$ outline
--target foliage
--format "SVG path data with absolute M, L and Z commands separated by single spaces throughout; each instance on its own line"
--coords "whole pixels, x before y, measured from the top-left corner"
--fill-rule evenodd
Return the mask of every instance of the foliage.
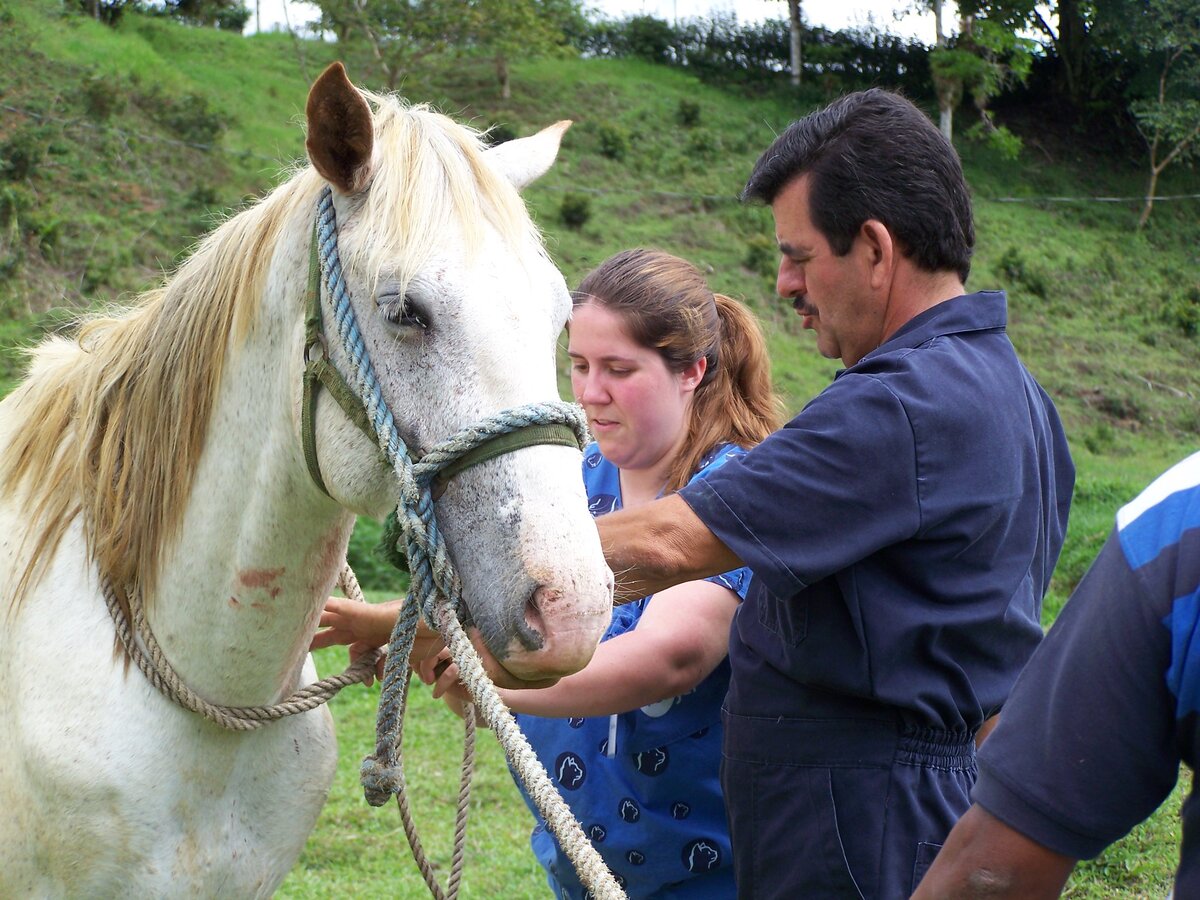
M 1130 104 L 1130 110 L 1148 147 L 1150 170 L 1144 207 L 1138 221 L 1138 229 L 1144 227 L 1152 211 L 1159 176 L 1168 166 L 1200 156 L 1200 4 L 1195 0 L 1152 0 L 1140 8 L 1131 30 L 1136 47 L 1154 63 L 1146 69 L 1158 73 L 1156 90 Z
M 790 67 L 790 27 L 784 18 L 742 24 L 731 14 L 715 13 L 707 19 L 692 18 L 675 25 L 650 16 L 634 16 L 621 20 L 599 18 L 579 39 L 579 48 L 589 57 L 637 58 L 665 65 L 683 67 L 709 82 L 725 84 L 786 83 Z M 900 88 L 914 98 L 930 94 L 929 69 L 926 51 L 920 44 L 870 28 L 832 32 L 826 29 L 801 25 L 801 40 L 805 49 L 803 65 L 805 78 L 830 92 L 875 84 Z
M 564 54 L 570 51 L 568 33 L 579 31 L 582 14 L 578 0 L 470 0 L 465 11 L 471 22 L 464 40 L 467 44 L 481 49 L 492 56 L 502 98 L 509 99 L 511 95 L 509 65 L 514 59 L 525 59 L 547 54 Z
M 688 128 L 692 128 L 700 124 L 701 118 L 701 106 L 696 102 L 687 98 L 681 98 L 677 110 L 676 121 L 683 127 Z
M 119 22 L 125 10 L 131 7 L 137 7 L 139 0 L 76 0 L 79 8 L 88 16 L 113 27 Z
M 591 206 L 588 196 L 577 192 L 568 192 L 564 193 L 559 212 L 559 220 L 568 228 L 578 231 L 587 223 L 591 216 Z
M 998 126 L 981 121 L 975 123 L 965 132 L 968 139 L 987 142 L 998 154 L 1002 158 L 1012 162 L 1019 158 L 1023 145 L 1022 139 L 1004 126 Z
M 334 33 L 339 44 L 349 48 L 365 48 L 367 52 L 360 61 L 373 69 L 373 78 L 382 81 L 388 90 L 395 90 L 402 76 L 417 67 L 426 59 L 464 42 L 472 24 L 471 16 L 464 16 L 459 4 L 443 0 L 313 0 L 321 13 L 319 28 Z
M 571 37 L 585 27 L 579 0 L 313 0 L 321 12 L 320 29 L 334 33 L 340 45 L 366 51 L 361 61 L 375 70 L 374 77 L 383 82 L 389 90 L 395 90 L 401 79 L 426 62 L 444 63 L 450 55 L 471 51 L 492 58 L 502 98 L 510 98 L 509 67 L 511 60 L 570 51 Z
M 610 159 L 619 161 L 625 157 L 630 148 L 630 133 L 624 126 L 610 121 L 602 120 L 596 123 L 594 129 L 600 154 Z
M 250 16 L 250 9 L 240 0 L 164 0 L 164 9 L 166 14 L 188 24 L 209 27 L 215 27 L 240 34 Z

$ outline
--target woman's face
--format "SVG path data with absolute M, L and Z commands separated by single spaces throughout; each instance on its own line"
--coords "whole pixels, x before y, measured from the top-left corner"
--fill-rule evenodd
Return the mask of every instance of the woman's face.
M 639 345 L 627 334 L 622 317 L 596 302 L 575 306 L 569 328 L 568 353 L 572 362 L 572 388 L 576 400 L 584 407 L 592 434 L 606 458 L 621 469 L 651 468 L 672 461 L 686 437 L 687 417 L 695 390 L 707 366 L 703 358 L 679 374 L 671 371 L 658 351 Z

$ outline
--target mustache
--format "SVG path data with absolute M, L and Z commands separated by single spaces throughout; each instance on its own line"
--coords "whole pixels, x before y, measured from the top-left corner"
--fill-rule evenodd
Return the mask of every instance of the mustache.
M 792 306 L 796 313 L 806 316 L 813 316 L 817 315 L 817 309 L 809 304 L 805 295 L 802 295 L 792 298 Z

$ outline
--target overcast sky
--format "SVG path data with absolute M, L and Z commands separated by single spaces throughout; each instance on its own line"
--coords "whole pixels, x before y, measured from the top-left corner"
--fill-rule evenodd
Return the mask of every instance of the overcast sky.
M 893 33 L 916 38 L 931 44 L 934 37 L 932 14 L 909 12 L 915 4 L 912 0 L 802 0 L 802 17 L 810 24 L 836 29 L 873 22 L 880 28 Z M 732 11 L 744 22 L 787 17 L 785 0 L 586 0 L 586 5 L 613 17 L 645 13 L 669 20 L 711 15 L 713 11 Z M 264 31 L 285 24 L 285 9 L 292 26 L 296 27 L 317 17 L 315 6 L 302 0 L 245 0 L 252 12 L 246 30 L 254 31 L 256 9 Z M 947 21 L 953 19 L 948 10 Z

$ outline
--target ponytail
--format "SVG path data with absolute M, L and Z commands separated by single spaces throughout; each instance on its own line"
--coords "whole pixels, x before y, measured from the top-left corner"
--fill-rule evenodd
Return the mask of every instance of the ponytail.
M 671 493 L 685 485 L 696 471 L 703 457 L 719 444 L 730 443 L 749 449 L 782 425 L 783 405 L 773 389 L 766 341 L 757 319 L 747 306 L 725 295 L 714 294 L 719 323 L 719 336 L 714 348 L 708 351 L 709 367 L 693 398 L 687 438 L 682 451 L 672 467 L 664 492 Z

